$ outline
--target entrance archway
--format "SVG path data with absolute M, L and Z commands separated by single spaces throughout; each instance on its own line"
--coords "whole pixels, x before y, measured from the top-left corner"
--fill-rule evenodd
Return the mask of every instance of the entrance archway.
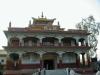
M 55 69 L 57 65 L 57 58 L 58 54 L 57 53 L 53 53 L 51 52 L 49 53 L 45 53 L 43 56 L 43 68 L 50 70 Z
M 50 59 L 42 61 L 45 63 L 43 64 L 45 69 L 49 69 L 48 70 L 56 68 L 54 66 L 54 60 Z

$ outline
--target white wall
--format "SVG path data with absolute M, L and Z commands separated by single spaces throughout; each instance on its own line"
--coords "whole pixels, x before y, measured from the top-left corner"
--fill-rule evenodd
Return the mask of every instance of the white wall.
M 76 55 L 74 54 L 67 54 L 67 53 L 63 55 L 62 62 L 65 63 L 76 63 Z
M 39 56 L 31 55 L 32 54 L 22 57 L 22 64 L 35 64 L 40 63 L 40 61 Z

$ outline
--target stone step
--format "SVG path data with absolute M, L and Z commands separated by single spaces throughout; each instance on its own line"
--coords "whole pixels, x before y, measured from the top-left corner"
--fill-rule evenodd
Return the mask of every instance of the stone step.
M 55 70 L 45 70 L 44 73 L 44 75 L 66 75 L 67 74 L 65 70 L 63 69 L 59 69 Z M 43 73 L 41 73 L 42 75 L 43 75 Z

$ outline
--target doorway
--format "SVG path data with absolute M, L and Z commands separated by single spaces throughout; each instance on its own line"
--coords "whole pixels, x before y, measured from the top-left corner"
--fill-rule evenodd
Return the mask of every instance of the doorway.
M 43 66 L 44 65 L 43 67 L 48 70 L 51 70 L 55 68 L 54 61 L 55 60 L 44 60 Z

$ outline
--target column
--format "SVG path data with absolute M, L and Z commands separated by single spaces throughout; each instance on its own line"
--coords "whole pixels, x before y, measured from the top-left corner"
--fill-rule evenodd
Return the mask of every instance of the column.
M 79 40 L 80 39 L 76 38 L 76 46 L 79 46 Z
M 63 68 L 62 63 L 63 65 L 62 60 L 62 56 L 64 52 L 57 52 L 59 55 L 59 68 Z
M 36 37 L 39 38 L 39 42 L 38 46 L 41 46 L 42 44 L 42 39 L 45 37 Z
M 43 59 L 42 58 L 43 54 L 40 54 L 40 69 L 43 69 Z
M 59 42 L 59 46 L 63 46 L 62 45 L 61 39 L 64 37 L 55 37 L 58 38 Z
M 59 55 L 59 67 L 62 68 L 62 55 L 63 54 Z
M 79 67 L 80 67 L 80 54 L 77 54 L 76 57 L 76 66 Z
M 11 65 L 12 67 L 12 64 L 10 58 L 9 54 L 10 55 L 11 54 L 7 53 L 6 60 L 6 69 L 12 69 Z
M 42 51 L 37 51 L 36 53 L 40 55 L 40 69 L 43 69 L 43 54 L 46 52 Z
M 61 37 L 59 40 L 59 46 L 63 46 L 61 44 Z
M 88 53 L 87 55 L 87 63 L 89 67 L 90 65 L 90 57 Z
M 82 55 L 82 61 L 84 67 L 85 65 L 85 56 L 84 58 L 85 53 L 81 53 Z
M 11 46 L 11 43 L 10 38 L 12 37 L 8 37 L 8 46 Z
M 24 43 L 23 38 L 25 37 L 19 37 L 20 45 L 20 46 L 24 46 Z
M 20 62 L 19 62 L 21 65 L 22 56 L 22 52 L 21 54 L 20 52 L 19 57 Z
M 19 59 L 17 63 L 18 65 L 18 69 L 21 69 L 22 67 L 21 62 L 22 64 L 22 59 L 21 61 L 22 57 L 22 55 L 23 54 L 19 53 Z
M 88 39 L 86 38 L 85 40 L 86 46 L 90 46 L 88 44 Z
M 13 36 L 9 36 L 8 39 L 8 46 L 12 46 L 11 39 Z

